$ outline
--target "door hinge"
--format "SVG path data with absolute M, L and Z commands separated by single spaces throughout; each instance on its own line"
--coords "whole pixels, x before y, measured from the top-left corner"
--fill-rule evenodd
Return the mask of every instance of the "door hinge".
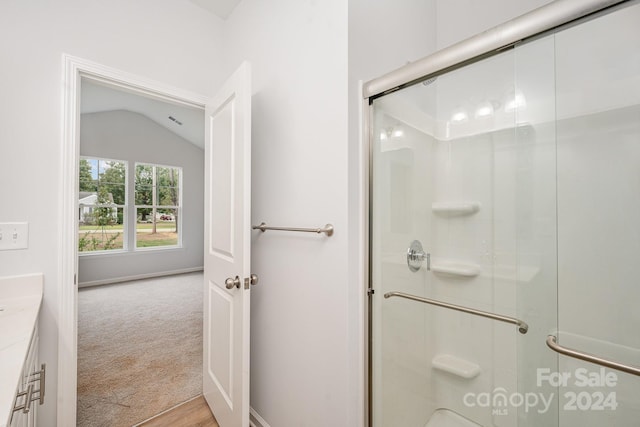
M 371 288 L 368 288 L 367 290 L 367 294 L 368 296 L 372 296 L 375 292 L 375 290 Z
M 74 274 L 74 285 L 77 285 L 77 274 Z

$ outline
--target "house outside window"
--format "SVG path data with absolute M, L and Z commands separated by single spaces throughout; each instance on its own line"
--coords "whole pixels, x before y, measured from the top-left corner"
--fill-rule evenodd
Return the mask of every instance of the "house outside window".
M 182 168 L 178 167 L 151 164 L 135 163 L 135 198 L 136 220 L 135 234 L 136 238 L 136 249 L 150 248 L 181 247 L 181 224 Z
M 126 186 L 127 166 L 126 162 L 118 160 L 82 157 L 79 164 L 79 189 L 78 218 L 79 224 L 78 249 L 80 253 L 86 253 L 119 250 L 126 250 L 126 215 L 127 203 Z

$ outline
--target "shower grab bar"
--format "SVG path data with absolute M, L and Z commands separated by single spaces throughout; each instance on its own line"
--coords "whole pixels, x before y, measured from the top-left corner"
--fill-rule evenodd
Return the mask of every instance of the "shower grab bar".
M 593 363 L 602 366 L 617 370 L 634 375 L 640 376 L 640 368 L 624 364 L 603 358 L 587 353 L 582 352 L 577 350 L 561 346 L 557 342 L 557 337 L 554 335 L 548 335 L 546 342 L 547 346 L 558 353 L 581 360 Z
M 255 230 L 257 229 L 263 232 L 267 230 L 289 231 L 300 232 L 310 232 L 319 234 L 324 233 L 328 236 L 333 236 L 334 228 L 332 224 L 327 224 L 321 228 L 302 228 L 282 227 L 278 227 L 268 226 L 263 222 L 259 225 L 255 225 L 251 228 Z
M 385 298 L 398 297 L 433 305 L 458 311 L 483 317 L 499 321 L 516 325 L 518 327 L 518 331 L 522 334 L 526 334 L 528 330 L 528 326 L 524 321 L 514 318 L 497 314 L 457 305 L 404 293 L 395 291 L 383 294 Z

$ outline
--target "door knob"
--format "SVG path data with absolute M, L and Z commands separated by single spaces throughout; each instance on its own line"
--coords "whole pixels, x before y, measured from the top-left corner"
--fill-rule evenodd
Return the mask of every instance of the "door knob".
M 257 285 L 259 280 L 258 276 L 255 274 L 251 274 L 250 277 L 250 284 L 253 285 Z
M 240 288 L 241 284 L 241 281 L 239 277 L 237 276 L 234 278 L 236 279 L 228 278 L 225 280 L 225 285 L 227 289 L 232 289 L 235 287 Z

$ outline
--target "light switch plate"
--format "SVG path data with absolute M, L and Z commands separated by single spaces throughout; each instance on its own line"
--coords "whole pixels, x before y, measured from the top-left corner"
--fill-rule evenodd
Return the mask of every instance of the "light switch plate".
M 0 250 L 9 250 L 24 249 L 28 248 L 28 222 L 13 222 L 11 223 L 0 223 Z

